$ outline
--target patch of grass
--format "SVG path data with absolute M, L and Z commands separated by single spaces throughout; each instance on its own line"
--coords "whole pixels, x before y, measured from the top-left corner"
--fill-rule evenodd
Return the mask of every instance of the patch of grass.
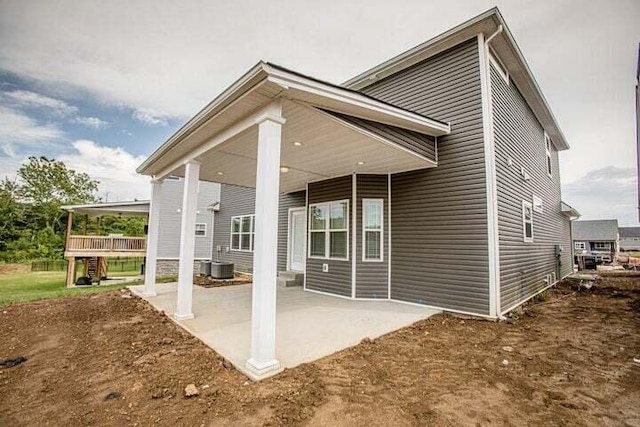
M 535 302 L 542 302 L 548 300 L 551 294 L 550 290 L 548 289 L 546 289 L 535 296 L 534 299 Z
M 106 285 L 70 288 L 66 288 L 65 283 L 65 272 L 55 271 L 49 272 L 40 272 L 18 273 L 3 274 L 0 278 L 0 306 L 21 302 L 33 301 L 75 295 L 108 291 L 122 288 L 133 283 L 129 282 L 112 285 Z

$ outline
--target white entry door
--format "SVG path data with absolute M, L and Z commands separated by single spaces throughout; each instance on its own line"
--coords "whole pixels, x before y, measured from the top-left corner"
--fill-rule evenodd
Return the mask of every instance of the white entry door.
M 304 271 L 305 261 L 305 247 L 306 225 L 306 211 L 304 207 L 299 209 L 291 209 L 289 212 L 289 226 L 288 259 L 289 269 L 302 272 Z

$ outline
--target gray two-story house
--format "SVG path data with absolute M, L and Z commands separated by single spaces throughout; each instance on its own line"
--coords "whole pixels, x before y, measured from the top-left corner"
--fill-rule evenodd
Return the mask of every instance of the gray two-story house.
M 436 307 L 450 311 L 497 318 L 572 272 L 570 222 L 577 212 L 561 202 L 559 152 L 570 148 L 517 44 L 497 8 L 484 13 L 337 86 L 270 63 L 260 62 L 180 129 L 141 165 L 138 172 L 153 177 L 159 186 L 166 175 L 183 175 L 186 194 L 192 194 L 198 179 L 222 183 L 219 211 L 215 215 L 214 249 L 242 270 L 253 273 L 253 354 L 248 364 L 258 371 L 273 369 L 276 279 L 278 271 L 294 270 L 304 274 L 303 289 L 343 298 L 389 300 Z M 191 318 L 191 280 L 187 265 L 193 262 L 191 228 L 196 203 L 187 196 L 183 203 L 181 267 L 176 319 Z

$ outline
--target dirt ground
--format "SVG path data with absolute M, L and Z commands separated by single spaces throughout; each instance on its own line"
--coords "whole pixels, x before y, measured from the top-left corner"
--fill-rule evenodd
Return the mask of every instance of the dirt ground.
M 38 425 L 191 426 L 224 425 L 606 425 L 640 426 L 640 365 L 633 360 L 640 357 L 640 277 L 607 277 L 589 290 L 576 291 L 576 283 L 564 282 L 544 300 L 533 302 L 510 321 L 497 323 L 441 315 L 321 360 L 292 369 L 260 383 L 250 382 L 204 345 L 188 335 L 141 300 L 115 292 L 11 306 L 0 311 L 0 359 L 24 355 L 28 361 L 13 367 L 0 367 L 0 426 Z M 183 389 L 193 382 L 200 390 L 198 397 L 185 398 Z

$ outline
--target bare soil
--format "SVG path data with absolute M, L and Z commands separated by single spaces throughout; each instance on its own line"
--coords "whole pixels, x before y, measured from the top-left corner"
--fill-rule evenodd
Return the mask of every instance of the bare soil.
M 497 323 L 440 315 L 310 364 L 306 364 L 259 383 L 250 382 L 216 354 L 138 298 L 115 292 L 9 306 L 0 312 L 0 359 L 24 356 L 27 361 L 15 367 L 0 367 L 0 426 L 41 425 L 140 425 L 196 426 L 219 425 L 611 425 L 640 426 L 640 365 L 633 360 L 640 357 L 640 278 L 632 276 L 606 277 L 587 291 L 576 282 L 565 281 L 543 301 L 535 301 L 507 322 Z M 200 395 L 186 399 L 183 391 L 190 382 L 198 387 Z

